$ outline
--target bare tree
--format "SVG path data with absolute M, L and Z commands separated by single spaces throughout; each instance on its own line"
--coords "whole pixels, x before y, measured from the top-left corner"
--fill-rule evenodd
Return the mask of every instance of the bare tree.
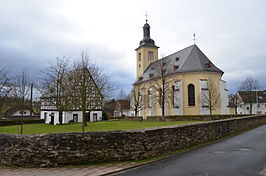
M 174 80 L 173 78 L 169 77 L 169 74 L 173 71 L 172 64 L 168 63 L 163 59 L 161 59 L 161 60 L 154 64 L 153 67 L 154 72 L 150 73 L 149 76 L 152 80 L 153 78 L 153 83 L 155 90 L 155 103 L 159 104 L 159 105 L 161 108 L 162 116 L 166 115 L 165 114 L 165 111 L 166 105 L 170 103 L 172 98 L 170 97 L 172 96 L 171 91 L 172 90 L 170 85 L 173 84 Z
M 70 77 L 70 81 L 72 86 L 71 91 L 72 89 L 72 99 L 75 101 L 72 101 L 76 108 L 82 111 L 82 117 L 83 115 L 82 124 L 82 130 L 84 133 L 84 127 L 87 125 L 86 120 L 86 113 L 90 114 L 91 111 L 102 109 L 103 103 L 103 98 L 107 96 L 110 91 L 111 87 L 112 87 L 109 81 L 107 74 L 105 74 L 95 65 L 90 65 L 89 61 L 89 57 L 86 52 L 82 52 L 79 60 L 75 62 L 72 70 L 69 75 Z
M 12 89 L 10 82 L 10 78 L 9 78 L 7 73 L 8 71 L 4 68 L 0 68 L 0 118 L 1 118 L 3 114 L 6 109 L 6 99 L 8 95 Z
M 237 108 L 242 102 L 241 98 L 236 94 L 230 94 L 229 97 L 229 102 L 234 106 L 235 110 L 235 114 L 238 114 L 237 109 Z
M 255 91 L 256 91 L 260 88 L 258 80 L 255 79 L 251 77 L 247 77 L 244 81 L 243 80 L 239 89 L 240 91 L 244 91 L 245 93 L 245 98 L 244 96 L 245 102 L 249 103 L 249 108 L 250 114 L 252 114 L 253 102 L 254 97 L 255 97 L 253 93 Z
M 68 101 L 68 97 L 67 93 L 70 93 L 67 89 L 67 74 L 69 71 L 69 59 L 66 57 L 57 57 L 55 62 L 50 64 L 46 69 L 42 71 L 43 75 L 36 84 L 37 89 L 41 92 L 42 96 L 42 101 L 44 101 L 58 110 L 59 114 L 59 120 L 60 124 L 62 124 L 62 120 L 63 110 L 67 109 L 69 106 Z
M 135 87 L 131 90 L 130 99 L 130 106 L 134 111 L 135 116 L 137 116 L 138 112 L 143 109 L 144 102 L 143 97 L 141 94 L 141 90 L 137 87 Z
M 22 71 L 21 73 L 17 75 L 15 82 L 15 84 L 13 90 L 14 96 L 19 99 L 18 104 L 19 110 L 21 114 L 21 134 L 23 134 L 23 121 L 24 113 L 26 106 L 26 101 L 30 88 L 29 78 L 28 77 L 25 71 Z
M 220 93 L 217 91 L 219 90 L 215 85 L 213 80 L 209 79 L 208 78 L 207 84 L 207 88 L 202 90 L 202 92 L 201 103 L 203 107 L 208 107 L 210 114 L 211 116 L 213 112 L 216 108 L 217 108 L 220 102 Z
M 90 71 L 90 75 L 91 75 L 93 79 L 101 93 L 103 97 L 103 100 L 109 99 L 111 94 L 114 89 L 114 87 L 110 81 L 110 77 L 111 77 L 109 74 L 104 72 L 100 67 L 95 64 L 91 64 L 90 62 L 88 69 Z M 85 52 L 83 52 L 83 55 L 86 55 L 89 61 L 89 57 L 87 53 Z

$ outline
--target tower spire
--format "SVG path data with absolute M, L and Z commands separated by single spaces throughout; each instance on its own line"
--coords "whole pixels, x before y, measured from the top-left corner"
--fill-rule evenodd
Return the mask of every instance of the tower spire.
M 148 17 L 147 10 L 145 15 L 146 17 L 146 24 L 148 20 Z

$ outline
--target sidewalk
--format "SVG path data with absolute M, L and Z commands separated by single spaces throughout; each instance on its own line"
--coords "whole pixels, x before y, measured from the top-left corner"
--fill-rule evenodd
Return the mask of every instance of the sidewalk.
M 0 167 L 0 175 L 3 176 L 98 176 L 123 170 L 124 169 L 133 167 L 139 165 L 139 164 L 128 162 L 124 162 L 122 163 L 110 164 L 98 165 L 84 166 L 86 165 L 78 166 L 72 166 L 53 168 L 18 168 Z

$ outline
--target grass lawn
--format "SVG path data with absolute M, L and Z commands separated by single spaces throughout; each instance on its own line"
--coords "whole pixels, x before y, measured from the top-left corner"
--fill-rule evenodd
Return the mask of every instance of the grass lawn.
M 197 122 L 198 121 L 183 121 L 161 122 L 151 122 L 143 121 L 145 122 L 131 121 L 104 121 L 102 122 L 98 122 L 90 123 L 89 122 L 87 127 L 85 127 L 85 131 L 106 131 L 119 130 L 138 129 L 142 129 L 150 127 L 167 126 Z M 24 125 L 24 130 L 23 134 L 34 134 L 49 133 L 53 133 L 74 132 L 81 132 L 81 123 L 76 123 L 74 124 L 55 125 L 43 124 L 28 124 Z M 20 134 L 20 125 L 14 125 L 12 126 L 6 126 L 0 127 L 0 133 L 7 133 Z

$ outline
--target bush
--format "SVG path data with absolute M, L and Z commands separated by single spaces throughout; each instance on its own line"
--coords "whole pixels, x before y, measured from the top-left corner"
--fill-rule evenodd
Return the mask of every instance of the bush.
M 9 119 L 7 120 L 0 120 L 0 126 L 4 126 L 15 125 L 21 124 L 21 119 Z M 45 120 L 43 119 L 23 119 L 23 124 L 32 124 L 45 123 Z
M 102 115 L 102 120 L 105 121 L 109 120 L 108 119 L 108 117 L 106 113 L 104 111 Z

